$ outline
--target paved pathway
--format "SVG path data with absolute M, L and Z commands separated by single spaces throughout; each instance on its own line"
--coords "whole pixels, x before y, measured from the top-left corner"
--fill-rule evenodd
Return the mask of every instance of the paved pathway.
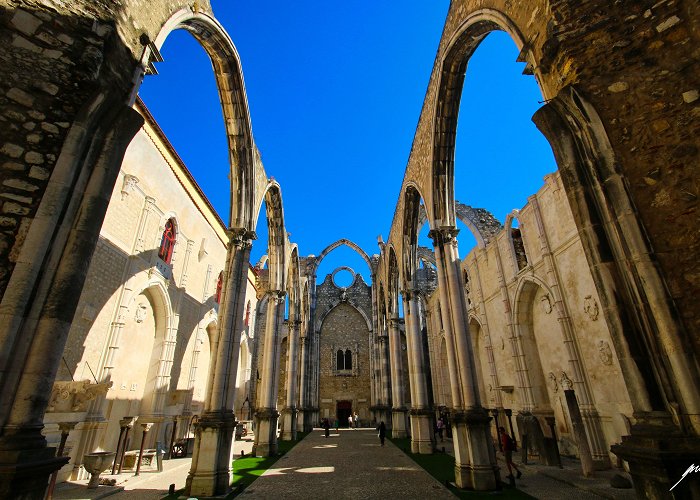
M 274 466 L 249 486 L 240 497 L 245 500 L 278 498 L 293 499 L 327 498 L 344 499 L 399 498 L 403 496 L 407 498 L 454 499 L 454 495 L 397 448 L 387 440 L 385 446 L 381 447 L 375 429 L 360 429 L 356 430 L 342 429 L 338 432 L 331 432 L 330 438 L 325 438 L 322 430 L 316 429 L 273 465 Z

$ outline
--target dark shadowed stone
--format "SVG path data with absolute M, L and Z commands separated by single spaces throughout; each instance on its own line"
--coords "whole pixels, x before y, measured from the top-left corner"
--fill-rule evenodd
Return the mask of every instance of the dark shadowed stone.
M 614 488 L 623 489 L 628 489 L 632 488 L 632 484 L 630 480 L 620 474 L 615 474 L 610 480 L 610 486 Z

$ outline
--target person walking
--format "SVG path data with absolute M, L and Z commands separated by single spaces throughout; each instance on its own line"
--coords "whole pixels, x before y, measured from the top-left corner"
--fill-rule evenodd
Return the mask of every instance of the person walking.
M 354 424 L 354 428 L 357 429 L 359 425 L 359 417 L 355 411 L 353 419 Z
M 512 453 L 515 447 L 515 443 L 511 436 L 507 434 L 505 428 L 501 426 L 499 429 L 500 438 L 503 450 L 505 456 L 505 460 L 509 473 L 507 478 L 513 480 L 513 474 L 512 469 L 516 469 L 518 479 L 523 475 L 516 465 L 512 462 Z
M 325 431 L 325 437 L 327 438 L 329 437 L 330 425 L 329 420 L 326 418 L 324 418 L 322 425 Z
M 349 428 L 354 430 L 353 427 L 353 416 L 351 413 L 348 417 L 348 426 Z
M 437 422 L 436 426 L 437 428 L 437 432 L 441 442 L 443 442 L 443 438 L 444 424 L 442 417 L 440 417 Z
M 386 427 L 384 421 L 381 421 L 378 428 L 378 436 L 380 440 L 381 445 L 383 448 L 384 444 L 386 435 Z

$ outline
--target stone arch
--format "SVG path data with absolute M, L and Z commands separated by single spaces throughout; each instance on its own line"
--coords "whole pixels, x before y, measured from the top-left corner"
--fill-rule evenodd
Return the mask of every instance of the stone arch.
M 348 288 L 352 287 L 355 283 L 357 279 L 358 274 L 350 267 L 348 266 L 341 266 L 337 268 L 331 273 L 332 281 L 333 285 L 337 288 Z M 334 279 L 336 274 L 341 271 L 346 271 L 350 272 L 353 276 L 353 278 L 351 284 L 347 287 L 340 287 L 335 283 Z
M 389 245 L 389 260 L 387 280 L 387 304 L 390 317 L 393 318 L 398 315 L 399 308 L 398 305 L 398 301 L 400 277 L 400 271 L 397 260 L 395 251 L 393 245 Z
M 367 264 L 370 273 L 373 273 L 373 268 L 371 260 L 364 250 L 355 243 L 350 240 L 342 238 L 328 246 L 320 253 L 313 264 L 313 274 L 315 274 L 322 260 L 331 252 L 341 246 L 346 246 L 357 252 L 360 256 Z
M 497 234 L 502 230 L 503 226 L 491 212 L 482 208 L 474 208 L 455 200 L 455 211 L 457 219 L 464 223 L 474 236 L 479 248 L 483 248 Z M 421 204 L 419 208 L 418 227 L 422 228 L 424 224 L 428 221 L 425 205 Z
M 281 188 L 277 182 L 273 180 L 268 183 L 265 190 L 261 195 L 256 206 L 256 213 L 259 213 L 262 208 L 263 200 L 266 205 L 266 217 L 268 229 L 268 249 L 267 258 L 270 288 L 274 290 L 284 291 L 286 288 L 285 284 L 286 280 L 285 272 L 286 264 L 285 246 L 287 238 L 284 222 L 284 217 Z
M 299 260 L 298 247 L 295 243 L 291 249 L 289 262 L 289 266 L 287 278 L 287 294 L 289 306 L 289 321 L 301 321 L 301 300 Z
M 531 265 L 525 246 L 521 228 L 519 210 L 514 208 L 506 217 L 505 228 L 508 245 L 508 251 L 513 268 L 514 275 L 516 275 L 521 271 Z M 518 229 L 512 226 L 515 219 L 518 223 Z
M 401 286 L 409 288 L 414 286 L 414 277 L 418 264 L 417 248 L 418 246 L 418 234 L 421 226 L 419 225 L 420 213 L 423 197 L 415 183 L 408 183 L 404 191 L 403 197 L 404 201 L 403 205 L 402 232 L 403 237 L 402 246 L 402 257 L 401 261 L 403 278 Z
M 330 313 L 334 311 L 340 304 L 346 303 L 355 309 L 362 316 L 366 323 L 368 330 L 372 333 L 372 323 L 370 318 L 363 309 L 364 308 L 360 307 L 351 300 L 345 301 L 334 301 L 330 306 L 320 317 L 318 322 L 319 326 L 319 333 L 322 329 L 323 323 Z
M 523 276 L 520 280 L 516 291 L 513 310 L 513 322 L 519 347 L 518 352 L 522 353 L 523 359 L 525 387 L 521 388 L 523 393 L 521 397 L 521 401 L 525 410 L 551 412 L 552 408 L 547 387 L 547 379 L 545 375 L 539 353 L 544 351 L 538 345 L 538 341 L 534 326 L 534 308 L 540 305 L 534 303 L 538 291 L 543 291 L 547 296 L 551 296 L 551 292 L 542 280 L 534 276 Z M 558 378 L 561 374 L 556 374 Z
M 444 55 L 438 69 L 439 79 L 433 128 L 432 189 L 433 216 L 436 224 L 442 226 L 456 226 L 456 218 L 454 182 L 454 155 L 458 115 L 464 80 L 469 59 L 483 39 L 491 32 L 501 30 L 509 34 L 520 50 L 525 44 L 525 40 L 516 24 L 502 12 L 491 9 L 482 9 L 474 12 L 466 18 L 447 43 Z M 478 242 L 480 237 L 477 230 L 475 234 Z M 470 223 L 465 223 L 471 230 Z
M 255 163 L 255 149 L 247 97 L 239 55 L 230 37 L 223 27 L 212 15 L 202 11 L 193 12 L 192 7 L 188 6 L 177 11 L 166 21 L 153 42 L 154 46 L 160 49 L 171 32 L 177 29 L 182 29 L 190 33 L 201 45 L 211 60 L 222 107 L 230 157 L 231 207 L 229 226 L 254 230 L 255 222 Z M 151 50 L 147 48 L 142 59 L 142 65 L 147 66 L 152 56 Z

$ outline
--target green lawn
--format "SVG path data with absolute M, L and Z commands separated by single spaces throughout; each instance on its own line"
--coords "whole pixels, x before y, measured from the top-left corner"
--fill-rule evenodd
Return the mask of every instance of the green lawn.
M 470 500 L 499 498 L 508 499 L 532 499 L 532 497 L 523 492 L 502 482 L 502 490 L 488 493 L 463 490 L 451 485 L 455 480 L 454 470 L 455 462 L 454 457 L 445 453 L 441 453 L 437 452 L 431 455 L 419 454 L 414 454 L 410 452 L 410 439 L 406 438 L 400 439 L 392 439 L 390 440 L 420 466 L 436 479 L 447 486 L 457 497 Z

